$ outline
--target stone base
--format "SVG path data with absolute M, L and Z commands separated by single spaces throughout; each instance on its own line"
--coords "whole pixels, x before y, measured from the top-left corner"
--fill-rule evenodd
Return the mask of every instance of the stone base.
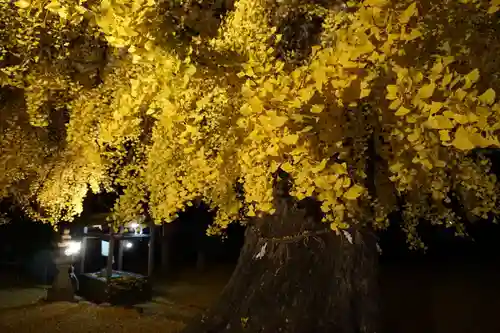
M 76 301 L 74 292 L 73 288 L 67 288 L 61 289 L 49 288 L 47 291 L 47 296 L 46 301 L 51 302 L 56 302 L 63 301 L 72 302 Z

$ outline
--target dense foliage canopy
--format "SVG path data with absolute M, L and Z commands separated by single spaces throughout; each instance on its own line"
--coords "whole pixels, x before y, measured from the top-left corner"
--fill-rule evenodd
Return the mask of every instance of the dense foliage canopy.
M 357 223 L 372 222 L 375 227 L 386 227 L 388 213 L 399 209 L 404 217 L 402 227 L 416 246 L 415 229 L 421 219 L 463 230 L 457 207 L 479 218 L 496 211 L 499 190 L 488 159 L 475 152 L 475 148 L 499 147 L 500 109 L 494 88 L 498 85 L 500 41 L 498 35 L 500 1 L 462 0 L 417 1 L 401 0 L 330 1 L 280 0 L 55 0 L 0 0 L 0 165 L 0 196 L 14 196 L 39 218 L 68 219 L 80 213 L 87 191 L 121 191 L 114 209 L 116 221 L 142 213 L 146 206 L 156 222 L 173 220 L 177 211 L 193 200 L 201 197 L 219 210 L 213 232 L 225 228 L 231 220 L 273 212 L 273 178 L 279 168 L 293 178 L 292 195 L 299 200 L 312 196 L 322 203 L 323 219 L 336 231 Z

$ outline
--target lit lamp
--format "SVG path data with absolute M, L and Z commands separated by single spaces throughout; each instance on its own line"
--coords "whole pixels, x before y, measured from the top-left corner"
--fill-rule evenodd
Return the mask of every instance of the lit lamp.
M 56 252 L 55 263 L 58 272 L 51 287 L 47 292 L 47 301 L 74 301 L 74 291 L 70 276 L 70 271 L 72 267 L 73 256 L 78 254 L 81 249 L 81 242 L 75 241 L 71 241 L 71 237 L 68 230 L 66 229 L 61 237 L 62 241 L 58 243 L 58 251 Z
M 134 234 L 137 235 L 143 234 L 142 233 L 142 227 L 139 223 L 133 222 L 129 224 L 129 229 L 132 229 Z
M 77 241 L 68 241 L 64 246 L 64 255 L 69 256 L 71 256 L 79 254 L 82 246 L 81 247 L 81 242 Z

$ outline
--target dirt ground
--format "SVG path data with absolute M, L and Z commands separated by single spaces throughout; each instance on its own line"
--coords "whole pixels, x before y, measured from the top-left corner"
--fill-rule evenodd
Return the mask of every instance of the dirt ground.
M 48 304 L 35 302 L 43 296 L 43 286 L 35 287 L 21 281 L 12 281 L 10 288 L 5 281 L 15 279 L 15 277 L 6 278 L 0 288 L 0 333 L 20 333 L 29 332 L 44 333 L 69 332 L 74 333 L 125 332 L 153 332 L 172 333 L 179 332 L 191 318 L 203 311 L 216 299 L 231 273 L 232 267 L 219 267 L 203 273 L 192 270 L 186 270 L 167 280 L 158 280 L 154 282 L 155 288 L 155 297 L 153 301 L 139 306 L 140 310 L 108 306 L 99 306 L 88 302 L 70 303 L 63 302 Z
M 62 332 L 87 333 L 100 332 L 157 332 L 172 333 L 177 332 L 184 327 L 184 323 L 177 321 L 170 320 L 163 316 L 159 315 L 140 315 L 135 309 L 127 309 L 112 307 L 102 307 L 89 304 L 85 304 L 68 303 L 62 302 L 13 310 L 0 314 L 0 332 L 5 333 L 12 333 L 37 332 L 41 333 Z

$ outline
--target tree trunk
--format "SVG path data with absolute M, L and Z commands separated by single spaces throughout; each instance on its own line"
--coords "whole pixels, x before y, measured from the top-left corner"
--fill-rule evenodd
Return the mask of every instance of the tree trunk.
M 352 229 L 348 235 L 343 233 L 339 236 L 327 229 L 327 225 L 313 222 L 303 215 L 291 213 L 287 209 L 279 217 L 267 219 L 248 228 L 245 237 L 245 242 L 236 269 L 218 301 L 202 318 L 195 321 L 186 327 L 183 333 L 220 333 L 224 332 L 275 333 L 279 332 L 294 333 L 376 333 L 378 328 L 378 286 L 376 237 L 366 229 Z

